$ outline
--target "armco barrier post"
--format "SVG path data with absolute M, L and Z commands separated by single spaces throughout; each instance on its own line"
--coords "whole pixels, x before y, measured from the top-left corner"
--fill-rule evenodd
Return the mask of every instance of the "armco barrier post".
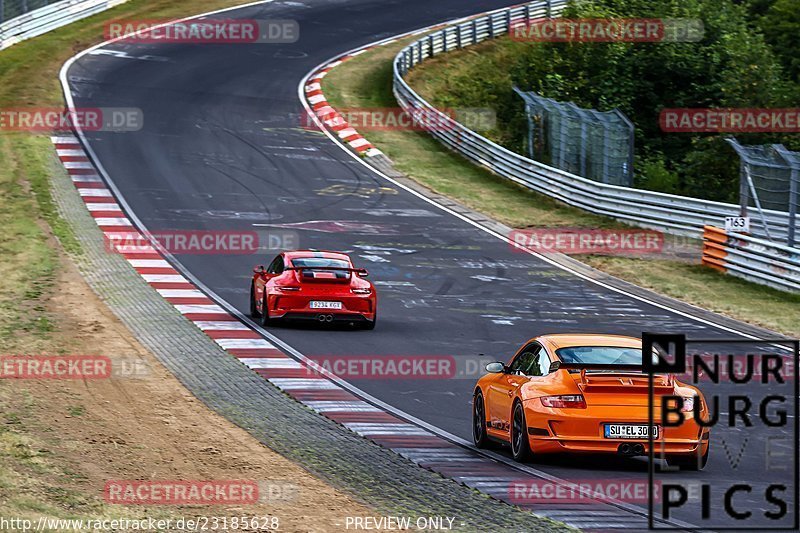
M 784 146 L 780 144 L 776 144 L 772 147 L 788 166 L 790 170 L 788 208 L 788 227 L 787 246 L 794 247 L 796 242 L 796 229 L 798 204 L 800 204 L 800 154 L 790 151 Z
M 790 183 L 789 216 L 788 241 L 788 246 L 793 247 L 795 246 L 795 235 L 797 212 L 800 193 L 800 171 L 796 168 L 792 168 Z

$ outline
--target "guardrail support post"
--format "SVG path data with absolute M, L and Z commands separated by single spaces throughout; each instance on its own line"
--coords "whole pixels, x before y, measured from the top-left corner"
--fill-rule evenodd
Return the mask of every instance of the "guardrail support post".
M 749 196 L 749 190 L 748 185 L 746 179 L 746 163 L 742 160 L 740 164 L 740 189 L 739 193 L 740 199 L 740 216 L 746 217 L 748 212 Z
M 444 53 L 448 52 L 447 36 L 447 32 L 448 28 L 444 28 L 442 31 L 443 51 Z
M 787 244 L 790 248 L 795 246 L 795 232 L 797 217 L 798 202 L 800 202 L 800 171 L 796 168 L 793 167 L 791 173 L 790 182 L 789 205 L 789 220 Z
M 494 16 L 493 14 L 488 17 L 489 28 L 488 26 L 489 32 L 489 36 L 491 40 L 495 37 L 494 30 Z
M 477 43 L 477 21 L 473 19 L 472 24 L 472 41 L 471 45 Z
M 546 0 L 546 18 L 552 18 L 552 9 L 551 0 Z
M 461 29 L 461 25 L 457 25 L 459 26 L 456 26 L 456 40 L 457 48 L 460 49 L 462 48 L 462 40 Z

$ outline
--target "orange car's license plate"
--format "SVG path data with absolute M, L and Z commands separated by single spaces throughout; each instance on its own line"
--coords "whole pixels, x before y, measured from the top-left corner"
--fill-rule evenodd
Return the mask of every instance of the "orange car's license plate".
M 659 430 L 658 426 L 652 426 L 641 424 L 605 424 L 604 431 L 605 438 L 614 439 L 648 439 L 648 428 L 650 428 L 652 432 L 653 438 L 657 439 L 658 437 Z

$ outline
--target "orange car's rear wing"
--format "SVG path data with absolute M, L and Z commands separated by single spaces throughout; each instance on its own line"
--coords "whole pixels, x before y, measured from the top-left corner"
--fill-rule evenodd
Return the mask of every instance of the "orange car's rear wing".
M 622 379 L 627 377 L 626 388 L 633 387 L 648 387 L 648 380 L 647 375 L 643 373 L 643 366 L 632 364 L 603 364 L 581 363 L 566 363 L 558 361 L 551 363 L 550 371 L 562 369 L 567 370 L 580 370 L 581 384 L 584 388 L 590 387 L 597 388 L 616 388 L 608 381 Z M 673 374 L 660 375 L 660 379 L 654 382 L 654 388 L 659 389 L 673 389 L 675 382 L 675 378 Z M 592 377 L 594 381 L 586 374 L 591 371 L 597 371 L 602 373 Z

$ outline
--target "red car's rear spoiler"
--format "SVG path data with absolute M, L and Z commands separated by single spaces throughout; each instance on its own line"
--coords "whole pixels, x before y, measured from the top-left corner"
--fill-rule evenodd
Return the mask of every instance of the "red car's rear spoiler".
M 364 275 L 368 274 L 367 270 L 363 268 L 337 267 L 327 266 L 302 266 L 298 267 L 288 267 L 284 270 L 300 271 L 307 270 L 315 270 L 338 271 L 344 271 L 353 272 Z

